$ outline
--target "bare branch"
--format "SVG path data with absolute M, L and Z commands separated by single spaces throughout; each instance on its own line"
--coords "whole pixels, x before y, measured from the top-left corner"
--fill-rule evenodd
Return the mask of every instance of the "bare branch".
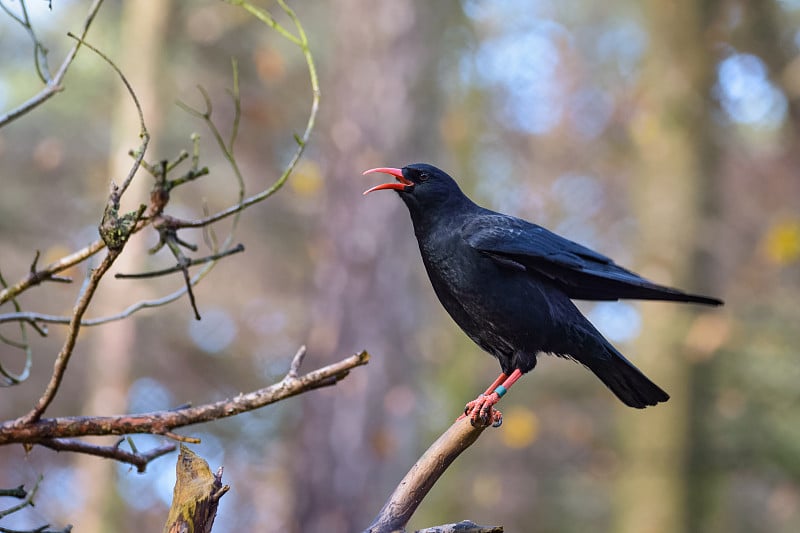
M 39 258 L 41 254 L 40 250 L 36 250 L 34 258 L 29 269 L 30 274 L 34 277 L 37 273 L 37 267 Z M 72 282 L 71 278 L 52 275 L 46 280 L 48 281 L 64 283 L 70 283 Z M 3 283 L 3 288 L 7 287 L 4 281 Z
M 11 386 L 25 381 L 29 375 L 30 369 L 32 365 L 32 351 L 28 340 L 27 331 L 24 323 L 20 322 L 19 326 L 20 330 L 21 342 L 15 342 L 0 335 L 0 341 L 17 348 L 25 353 L 25 361 L 22 371 L 17 374 L 8 371 L 0 362 L 0 376 L 4 379 L 0 382 L 0 386 Z M 21 307 L 15 298 L 12 298 L 12 303 L 17 313 L 21 312 Z M 29 324 L 40 334 L 44 333 L 42 327 L 34 323 Z M 7 288 L 7 283 L 0 272 L 0 284 L 3 288 Z M 37 253 L 37 259 L 39 254 Z
M 279 4 L 296 26 L 300 37 L 295 36 L 279 25 L 268 13 L 245 2 L 230 2 L 240 5 L 302 49 L 307 64 L 312 90 L 312 103 L 305 130 L 301 137 L 296 137 L 298 148 L 278 179 L 267 189 L 247 199 L 241 199 L 243 193 L 240 189 L 240 202 L 225 210 L 194 221 L 177 221 L 176 228 L 205 227 L 217 221 L 240 212 L 252 205 L 269 197 L 282 187 L 295 168 L 304 151 L 315 124 L 319 107 L 320 91 L 316 69 L 303 28 L 293 11 L 281 0 Z M 47 266 L 41 271 L 33 272 L 18 282 L 0 291 L 0 305 L 28 289 L 45 281 L 54 280 L 56 274 L 81 262 L 101 251 L 106 246 L 102 240 L 97 240 L 88 246 Z M 126 318 L 141 309 L 164 305 L 178 299 L 188 292 L 188 287 L 183 288 L 162 298 L 135 303 L 119 314 L 83 321 L 81 325 L 97 325 Z M 34 313 L 25 315 L 13 314 L 6 315 L 1 321 L 31 320 L 41 323 L 69 323 L 69 318 Z M 192 171 L 184 178 L 174 180 L 173 186 L 205 174 L 207 170 L 198 168 L 198 137 L 192 136 L 195 146 L 192 156 Z M 227 148 L 223 140 L 221 146 L 227 155 L 232 155 L 239 119 L 234 116 L 234 129 L 230 139 L 231 145 Z M 232 92 L 236 109 L 240 109 L 238 98 L 238 70 L 234 61 L 234 88 Z M 191 279 L 193 286 L 209 272 L 215 263 L 211 262 Z M 133 151 L 137 164 L 143 162 L 143 150 Z M 92 19 L 103 0 L 96 0 L 90 13 Z M 133 231 L 137 232 L 152 221 L 148 219 L 140 222 Z M 230 236 L 221 248 L 225 251 L 229 244 Z M 80 38 L 85 38 L 87 25 Z M 60 81 L 61 73 L 54 78 Z M 79 42 L 73 50 L 78 50 Z
M 47 63 L 47 56 L 48 50 L 37 37 L 29 18 L 25 1 L 19 0 L 19 4 L 22 13 L 20 17 L 13 12 L 2 2 L 0 2 L 0 7 L 14 20 L 24 27 L 32 42 L 34 49 L 34 62 L 37 74 L 42 82 L 46 84 L 50 82 L 51 78 L 49 67 Z
M 184 287 L 162 297 L 149 300 L 143 300 L 135 303 L 119 313 L 102 317 L 81 320 L 81 327 L 88 327 L 102 325 L 111 322 L 125 319 L 139 311 L 145 309 L 161 307 L 179 299 L 188 291 L 185 285 Z M 0 315 L 0 323 L 24 321 L 33 324 L 57 324 L 68 325 L 72 321 L 72 316 L 62 316 L 31 312 L 20 312 Z M 217 262 L 211 261 L 191 278 L 191 285 L 195 285 L 210 272 Z
M 52 376 L 43 394 L 30 412 L 21 419 L 24 424 L 29 424 L 38 420 L 52 401 L 59 387 L 75 345 L 80 327 L 81 319 L 87 308 L 101 279 L 111 266 L 121 252 L 121 248 L 117 250 L 110 250 L 99 266 L 93 270 L 86 288 L 80 295 L 71 319 L 65 342 L 56 359 Z
M 366 529 L 364 533 L 389 533 L 403 529 L 421 502 L 438 479 L 458 456 L 478 439 L 485 427 L 473 427 L 468 418 L 460 418 L 445 433 L 438 438 L 412 467 L 389 498 L 371 525 Z
M 102 239 L 108 247 L 108 252 L 99 266 L 93 270 L 82 287 L 70 321 L 66 339 L 62 348 L 57 356 L 51 378 L 44 392 L 31 411 L 19 420 L 26 424 L 38 420 L 54 398 L 59 388 L 76 343 L 81 324 L 81 319 L 87 308 L 102 278 L 122 251 L 130 236 L 135 229 L 144 210 L 144 206 L 140 207 L 138 211 L 119 216 L 119 189 L 114 185 L 109 196 L 103 218 L 98 229 Z
M 283 27 L 266 11 L 242 0 L 226 0 L 231 4 L 240 6 L 283 36 L 301 49 L 307 64 L 312 92 L 312 101 L 310 114 L 303 135 L 296 138 L 298 146 L 291 159 L 280 176 L 270 187 L 259 193 L 241 201 L 237 204 L 219 212 L 195 221 L 184 221 L 180 227 L 203 227 L 237 213 L 252 205 L 260 202 L 271 196 L 281 188 L 293 171 L 302 156 L 315 124 L 319 106 L 320 92 L 318 77 L 315 65 L 304 29 L 293 10 L 282 0 L 278 0 L 278 4 L 291 19 L 298 31 L 299 36 L 294 35 Z
M 42 336 L 46 336 L 47 330 L 40 325 L 47 323 L 62 324 L 69 324 L 71 317 L 67 316 L 50 315 L 32 312 L 28 312 L 18 311 L 20 312 L 8 313 L 0 315 L 0 323 L 13 322 L 24 322 L 38 328 L 37 330 Z M 80 325 L 85 326 L 87 321 L 85 319 Z M 24 345 L 19 345 L 18 348 L 24 348 Z M 7 341 L 8 344 L 12 343 Z
M 199 438 L 184 436 L 168 431 L 163 434 L 166 437 L 176 441 L 184 443 L 199 444 L 202 442 Z
M 165 435 L 177 428 L 232 416 L 257 409 L 284 399 L 318 388 L 335 384 L 342 379 L 354 368 L 367 364 L 370 355 L 364 351 L 327 366 L 297 377 L 287 376 L 274 385 L 228 399 L 200 406 L 131 415 L 122 415 L 99 417 L 65 417 L 29 420 L 31 415 L 0 425 L 0 445 L 15 443 L 35 444 L 47 439 L 105 435 L 121 435 L 144 433 Z
M 62 82 L 65 75 L 76 55 L 82 43 L 78 42 L 70 51 L 65 58 L 56 74 L 45 86 L 39 93 L 16 108 L 3 115 L 0 115 L 0 128 L 29 112 L 40 105 L 59 92 L 63 90 Z M 89 29 L 99 9 L 102 4 L 103 0 L 95 0 L 90 7 L 80 35 L 81 40 L 85 39 Z
M 239 203 L 244 199 L 244 179 L 234 155 L 234 144 L 238 134 L 241 110 L 238 81 L 238 63 L 234 60 L 232 63 L 234 84 L 234 88 L 230 92 L 234 105 L 234 112 L 232 132 L 230 140 L 230 144 L 226 144 L 220 132 L 212 118 L 213 106 L 210 98 L 204 87 L 199 85 L 197 87 L 203 98 L 205 106 L 205 111 L 200 111 L 178 100 L 177 105 L 190 114 L 205 121 L 216 142 L 232 169 L 239 185 Z
M 232 59 L 233 88 L 229 92 L 234 104 L 234 114 L 231 135 L 227 145 L 211 117 L 212 109 L 211 100 L 202 86 L 197 86 L 204 99 L 206 111 L 200 112 L 181 102 L 177 104 L 191 114 L 204 119 L 216 142 L 229 164 L 236 178 L 238 186 L 238 205 L 241 205 L 245 198 L 245 182 L 237 161 L 234 155 L 235 143 L 238 133 L 241 116 L 241 102 L 240 98 L 238 62 Z M 238 226 L 241 210 L 236 212 L 233 219 L 231 231 L 223 245 L 223 249 L 227 249 L 231 244 L 235 231 Z M 182 227 L 179 220 L 171 219 L 176 229 Z M 196 168 L 196 158 L 193 158 L 193 168 Z M 195 145 L 195 154 L 197 151 L 197 145 Z M 173 185 L 179 185 L 176 181 Z M 187 286 L 187 292 L 191 288 Z
M 292 359 L 290 366 L 290 369 L 286 377 L 289 379 L 293 379 L 297 378 L 299 371 L 300 366 L 301 366 L 306 354 L 306 346 L 302 344 Z
M 72 526 L 68 525 L 61 529 L 57 530 L 47 529 L 50 527 L 48 523 L 44 525 L 30 530 L 21 530 L 11 529 L 0 527 L 0 533 L 72 533 Z
M 42 440 L 38 444 L 56 451 L 62 451 L 80 453 L 110 459 L 135 466 L 140 474 L 145 472 L 147 465 L 155 459 L 176 450 L 176 444 L 165 444 L 145 452 L 123 450 L 120 446 L 124 439 L 113 446 L 100 446 L 73 439 L 54 438 Z
M 245 248 L 241 243 L 235 247 L 225 251 L 201 258 L 192 259 L 188 260 L 185 266 L 188 267 L 206 263 L 220 259 L 224 257 L 238 253 L 243 252 Z M 127 274 L 119 273 L 115 274 L 115 278 L 120 279 L 137 279 L 157 277 L 177 272 L 183 269 L 181 264 L 176 266 L 161 270 L 135 274 Z
M 28 506 L 33 506 L 33 499 L 38 489 L 40 483 L 42 479 L 41 475 L 37 480 L 32 489 L 28 491 L 22 502 L 19 503 L 19 504 L 4 510 L 0 510 L 0 518 L 4 517 L 19 511 L 23 509 Z
M 238 62 L 236 58 L 232 58 L 233 86 L 232 90 L 229 91 L 231 95 L 234 105 L 234 114 L 230 137 L 228 143 L 229 149 L 232 155 L 238 135 L 241 116 L 241 102 L 239 86 L 239 77 Z M 244 190 L 244 185 L 242 184 L 242 193 Z
M 121 312 L 113 315 L 81 320 L 81 327 L 88 327 L 102 325 L 111 322 L 125 319 L 137 312 L 144 309 L 155 308 L 166 305 L 182 297 L 187 291 L 186 286 L 160 298 L 136 302 Z M 73 317 L 44 314 L 32 312 L 19 312 L 0 315 L 0 323 L 6 322 L 23 321 L 31 323 L 43 323 L 69 325 Z M 208 273 L 215 263 L 211 262 L 191 279 L 192 285 L 196 285 Z
M 27 492 L 24 489 L 24 485 L 20 485 L 12 489 L 0 489 L 0 497 L 11 497 L 19 499 L 23 499 L 27 496 Z
M 105 247 L 105 243 L 100 239 L 85 247 L 54 262 L 39 271 L 31 272 L 24 278 L 15 284 L 0 291 L 0 304 L 3 304 L 31 287 L 52 279 L 55 274 L 76 265 L 94 255 L 100 251 Z
M 84 36 L 79 37 L 68 31 L 68 36 L 77 40 L 79 44 L 81 43 L 100 57 L 117 73 L 127 90 L 136 107 L 140 123 L 140 136 L 142 143 L 136 152 L 136 157 L 127 177 L 119 188 L 118 196 L 122 196 L 128 188 L 140 166 L 150 140 L 150 136 L 145 124 L 144 117 L 141 105 L 135 92 L 127 79 L 117 65 L 107 56 L 99 50 L 90 44 L 86 42 Z

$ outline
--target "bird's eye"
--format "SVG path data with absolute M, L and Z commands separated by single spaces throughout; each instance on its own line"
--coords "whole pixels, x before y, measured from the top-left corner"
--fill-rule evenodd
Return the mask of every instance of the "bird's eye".
M 424 182 L 428 180 L 430 176 L 429 175 L 428 173 L 423 172 L 419 174 L 419 178 L 420 182 Z

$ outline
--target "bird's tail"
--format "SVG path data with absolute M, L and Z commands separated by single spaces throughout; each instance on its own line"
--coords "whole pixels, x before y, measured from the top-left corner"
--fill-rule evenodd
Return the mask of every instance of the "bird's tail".
M 642 409 L 648 406 L 653 406 L 669 399 L 669 395 L 654 383 L 612 346 L 606 342 L 607 357 L 601 357 L 592 358 L 586 365 L 622 402 L 631 407 Z

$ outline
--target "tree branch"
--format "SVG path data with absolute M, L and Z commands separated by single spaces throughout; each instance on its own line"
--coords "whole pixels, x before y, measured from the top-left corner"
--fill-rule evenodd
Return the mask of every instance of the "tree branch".
M 80 45 L 81 43 L 92 51 L 105 61 L 118 75 L 122 82 L 125 86 L 137 110 L 140 126 L 140 136 L 142 143 L 139 148 L 135 151 L 135 160 L 122 184 L 119 188 L 118 195 L 122 196 L 129 186 L 136 174 L 142 162 L 150 140 L 150 136 L 145 124 L 143 110 L 136 94 L 126 77 L 120 69 L 111 59 L 98 49 L 85 41 L 85 34 L 80 37 L 68 32 L 68 36 L 77 40 Z
M 69 67 L 74 59 L 82 43 L 78 42 L 73 47 L 65 58 L 56 74 L 45 86 L 40 92 L 16 108 L 3 115 L 0 116 L 0 128 L 20 117 L 42 104 L 57 93 L 63 90 L 62 81 Z M 102 4 L 103 0 L 95 0 L 90 7 L 81 32 L 80 39 L 85 39 L 89 29 L 99 9 Z
M 0 489 L 0 497 L 11 497 L 19 499 L 23 499 L 27 496 L 27 492 L 24 489 L 24 485 L 20 485 L 12 489 Z
M 106 446 L 96 445 L 73 439 L 54 438 L 42 440 L 38 444 L 56 451 L 62 451 L 80 453 L 114 460 L 122 463 L 126 463 L 136 467 L 139 473 L 145 472 L 147 465 L 153 460 L 166 454 L 170 453 L 176 449 L 176 444 L 165 444 L 145 452 L 123 450 L 120 446 L 125 439 L 121 439 L 115 446 Z
M 478 439 L 485 427 L 473 427 L 468 418 L 461 418 L 433 443 L 423 455 L 412 467 L 386 502 L 378 515 L 364 533 L 388 533 L 402 530 L 434 484 L 455 459 Z
M 8 516 L 21 510 L 28 506 L 33 506 L 33 500 L 42 479 L 42 477 L 39 477 L 31 490 L 23 497 L 23 501 L 17 505 L 6 509 L 0 510 L 0 518 Z
M 116 279 L 132 279 L 155 278 L 180 271 L 185 267 L 200 265 L 221 259 L 230 255 L 237 254 L 244 251 L 244 244 L 237 244 L 237 245 L 223 252 L 187 260 L 185 265 L 179 265 L 161 270 L 155 270 L 148 272 L 143 272 L 136 274 L 121 274 L 123 273 L 113 274 Z
M 37 421 L 53 400 L 59 388 L 74 348 L 80 328 L 81 319 L 87 308 L 101 279 L 122 251 L 121 247 L 117 250 L 110 250 L 98 267 L 92 271 L 88 282 L 84 291 L 80 294 L 71 319 L 65 342 L 56 359 L 52 376 L 44 392 L 32 410 L 19 421 L 25 425 Z
M 0 305 L 13 298 L 31 287 L 51 279 L 58 273 L 86 260 L 100 251 L 106 246 L 102 239 L 98 239 L 89 245 L 50 264 L 41 270 L 32 269 L 27 276 L 18 282 L 0 291 Z
M 351 369 L 367 364 L 369 355 L 366 350 L 337 362 L 297 377 L 290 374 L 274 385 L 228 399 L 196 407 L 183 407 L 179 409 L 138 414 L 97 417 L 65 417 L 31 420 L 29 415 L 0 425 L 0 445 L 15 443 L 37 444 L 50 439 L 105 435 L 123 435 L 141 433 L 167 435 L 174 429 L 203 422 L 225 418 L 256 409 L 287 398 L 318 388 L 333 385 L 346 376 Z
M 305 32 L 299 20 L 293 10 L 282 0 L 277 0 L 279 5 L 292 21 L 296 28 L 299 36 L 295 36 L 275 21 L 271 14 L 243 0 L 225 0 L 229 3 L 240 6 L 299 47 L 300 47 L 306 61 L 312 92 L 312 101 L 310 114 L 302 136 L 294 135 L 298 146 L 289 162 L 281 175 L 270 187 L 259 193 L 241 201 L 235 205 L 214 214 L 195 221 L 182 221 L 180 228 L 203 227 L 239 212 L 254 204 L 262 201 L 271 196 L 281 188 L 293 171 L 302 156 L 315 124 L 317 114 L 319 109 L 320 91 L 318 77 L 316 69 Z
M 217 221 L 238 213 L 276 193 L 286 182 L 302 156 L 315 124 L 320 102 L 320 90 L 317 72 L 304 29 L 293 10 L 282 0 L 277 1 L 292 21 L 298 31 L 299 37 L 292 34 L 275 21 L 269 13 L 241 0 L 228 1 L 233 4 L 239 5 L 300 48 L 306 61 L 312 92 L 311 108 L 302 137 L 295 135 L 298 147 L 278 178 L 266 189 L 255 195 L 245 199 L 241 197 L 238 203 L 222 211 L 194 221 L 179 220 L 169 217 L 175 229 L 207 227 Z M 40 271 L 33 271 L 20 281 L 0 291 L 0 306 L 31 287 L 49 280 L 55 280 L 55 274 L 73 266 L 96 254 L 105 247 L 105 243 L 100 239 L 86 247 L 49 265 Z M 188 285 L 162 298 L 134 303 L 121 313 L 81 322 L 83 326 L 97 325 L 126 318 L 141 309 L 161 306 L 176 300 L 188 292 Z M 11 314 L 0 317 L 0 321 L 25 321 L 31 323 L 52 323 L 65 324 L 71 322 L 68 318 L 49 315 L 27 314 Z M 234 127 L 229 146 L 222 142 L 220 146 L 227 157 L 232 157 L 239 117 L 234 116 Z M 191 279 L 193 286 L 209 272 L 216 262 L 210 262 Z M 233 93 L 235 108 L 239 110 L 238 93 L 238 70 L 234 62 L 234 88 Z M 140 221 L 134 229 L 135 234 L 153 221 L 148 218 Z M 195 152 L 192 158 L 192 168 L 197 169 L 197 142 L 195 138 Z M 141 150 L 132 153 L 136 158 L 136 164 L 144 163 Z M 102 0 L 96 0 L 89 18 L 93 18 Z M 88 19 L 80 39 L 84 39 L 90 20 Z M 221 248 L 223 252 L 228 249 L 229 244 L 227 240 Z M 60 70 L 55 80 L 63 76 Z M 80 41 L 72 51 L 77 51 Z M 234 165 L 234 172 L 238 172 L 238 167 Z

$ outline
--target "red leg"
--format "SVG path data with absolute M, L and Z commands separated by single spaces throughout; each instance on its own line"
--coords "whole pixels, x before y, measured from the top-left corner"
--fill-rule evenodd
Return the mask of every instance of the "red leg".
M 474 400 L 467 403 L 463 414 L 459 416 L 457 420 L 464 418 L 472 413 L 475 409 L 479 407 L 486 397 L 493 393 L 497 386 L 503 383 L 507 377 L 505 373 L 501 373 L 487 389 L 484 393 Z M 474 423 L 474 420 L 471 416 L 471 419 Z
M 506 391 L 517 381 L 522 377 L 523 373 L 519 369 L 515 369 L 512 373 L 502 384 Z
M 466 405 L 464 415 L 469 417 L 472 424 L 476 424 L 491 425 L 498 428 L 502 423 L 502 414 L 493 407 L 508 390 L 522 375 L 521 370 L 515 369 L 508 378 L 504 373 L 499 376 L 486 391 L 477 398 Z
M 496 379 L 487 389 L 484 393 L 484 395 L 488 395 L 494 392 L 495 388 L 500 385 L 505 381 L 507 377 L 505 373 L 501 373 Z

